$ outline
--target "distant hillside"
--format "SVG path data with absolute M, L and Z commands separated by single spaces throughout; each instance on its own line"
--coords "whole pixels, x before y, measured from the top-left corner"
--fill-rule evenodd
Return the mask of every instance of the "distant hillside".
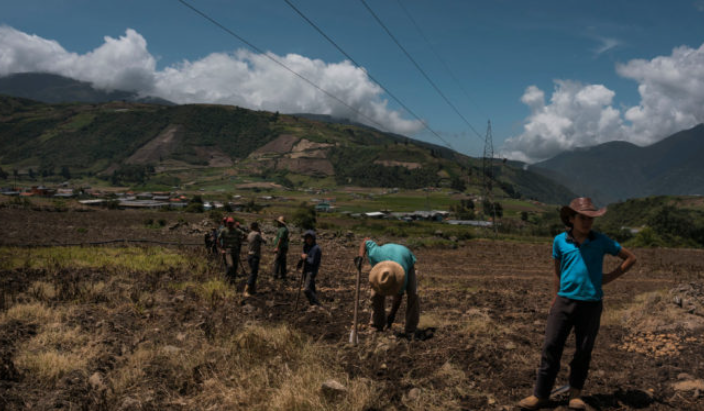
M 530 167 L 534 171 L 555 180 L 579 194 L 591 197 L 603 204 L 621 200 L 658 195 L 687 195 L 704 194 L 704 123 L 691 129 L 680 132 L 647 147 L 640 147 L 626 142 L 613 142 L 561 154 L 553 158 Z
M 645 198 L 633 199 L 609 205 L 607 213 L 602 217 L 596 220 L 595 226 L 597 230 L 605 232 L 630 246 L 649 246 L 672 247 L 678 246 L 695 247 L 704 247 L 704 196 L 655 196 Z M 639 229 L 636 235 L 629 230 L 633 228 Z
M 114 101 L 126 101 L 156 104 L 173 105 L 173 103 L 166 100 L 154 97 L 140 97 L 137 93 L 117 90 L 107 91 L 95 89 L 90 83 L 80 81 L 58 75 L 45 73 L 19 73 L 0 78 L 0 94 L 30 99 L 47 103 L 81 102 L 88 103 L 98 103 Z
M 268 181 L 291 187 L 323 184 L 345 186 L 416 188 L 437 186 L 454 187 L 459 185 L 478 193 L 481 179 L 480 162 L 442 147 L 401 136 L 383 133 L 368 127 L 316 121 L 297 116 L 250 110 L 232 106 L 206 105 L 167 106 L 124 102 L 96 104 L 45 104 L 25 99 L 0 96 L 0 165 L 6 170 L 16 169 L 24 173 L 47 177 L 60 173 L 75 176 L 98 176 L 115 184 L 130 185 L 158 181 L 169 187 L 197 179 L 207 178 L 233 182 L 247 180 Z M 529 198 L 548 203 L 563 203 L 573 196 L 571 192 L 550 180 L 532 172 L 497 163 L 494 173 L 497 179 L 494 189 L 496 198 Z

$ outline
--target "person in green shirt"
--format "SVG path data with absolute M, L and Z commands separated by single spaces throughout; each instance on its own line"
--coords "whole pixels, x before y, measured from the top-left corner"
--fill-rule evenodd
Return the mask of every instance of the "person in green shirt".
M 279 216 L 275 221 L 279 228 L 278 228 L 276 237 L 274 241 L 274 247 L 273 251 L 275 255 L 273 273 L 273 278 L 278 279 L 285 280 L 287 275 L 286 258 L 289 246 L 289 232 L 283 216 Z

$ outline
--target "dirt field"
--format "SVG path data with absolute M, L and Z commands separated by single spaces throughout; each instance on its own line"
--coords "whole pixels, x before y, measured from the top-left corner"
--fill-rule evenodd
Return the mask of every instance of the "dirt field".
M 530 394 L 538 362 L 552 286 L 550 244 L 534 245 L 474 240 L 453 249 L 415 249 L 423 331 L 414 341 L 399 337 L 405 303 L 393 330 L 373 335 L 362 325 L 359 347 L 349 345 L 355 275 L 351 262 L 361 237 L 336 237 L 331 233 L 320 233 L 324 259 L 317 284 L 325 310 L 309 310 L 303 296 L 296 311 L 297 276 L 283 283 L 270 280 L 271 254 L 264 255 L 257 298 L 243 298 L 240 292 L 217 290 L 204 294 L 198 290 L 221 276 L 219 264 L 197 247 L 166 247 L 174 255 L 160 261 L 163 268 L 138 268 L 75 264 L 80 247 L 61 260 L 41 250 L 9 247 L 26 243 L 62 243 L 131 238 L 183 243 L 200 242 L 201 215 L 184 215 L 186 222 L 167 221 L 163 228 L 147 228 L 144 221 L 182 214 L 126 212 L 53 213 L 0 208 L 0 218 L 5 232 L 0 244 L 0 310 L 0 409 L 144 409 L 404 409 L 511 410 L 519 399 Z M 704 410 L 704 250 L 635 249 L 639 262 L 627 276 L 605 287 L 605 309 L 584 398 L 593 410 Z M 251 347 L 251 326 L 277 327 L 283 325 L 316 349 L 329 372 L 349 390 L 347 397 L 280 402 L 282 385 L 270 374 L 270 387 L 253 387 L 239 397 L 231 393 L 246 384 L 223 368 Z M 65 365 L 62 372 L 45 376 L 31 358 L 46 347 L 82 362 L 80 367 Z M 258 357 L 270 369 L 294 381 L 297 374 L 296 354 L 273 348 Z M 573 350 L 570 337 L 557 385 L 566 384 L 567 365 Z M 361 307 L 364 323 L 368 318 L 367 287 L 363 280 Z M 129 248 L 115 253 L 163 254 L 149 247 L 135 251 Z M 60 324 L 64 337 L 48 338 L 52 324 Z M 551 409 L 567 410 L 565 397 L 556 397 Z M 224 344 L 236 344 L 232 353 L 213 357 Z M 199 344 L 209 348 L 199 361 L 194 360 Z M 300 246 L 297 242 L 290 251 L 290 266 Z M 160 353 L 137 361 L 147 349 Z M 188 263 L 170 264 L 182 254 Z M 311 388 L 311 396 L 321 396 L 317 385 Z M 75 338 L 65 337 L 66 330 L 73 330 Z M 612 267 L 617 260 L 607 259 L 606 266 Z M 316 384 L 327 375 L 312 378 Z

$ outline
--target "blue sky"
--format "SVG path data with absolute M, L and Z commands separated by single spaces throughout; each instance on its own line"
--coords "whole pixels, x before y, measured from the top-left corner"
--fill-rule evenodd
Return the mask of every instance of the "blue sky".
M 455 1 L 399 0 L 365 1 L 469 123 L 470 127 L 436 92 L 370 14 L 361 1 L 290 0 L 367 71 L 358 70 L 282 0 L 192 0 L 188 2 L 343 101 L 357 111 L 337 103 L 274 64 L 175 0 L 25 0 L 0 3 L 0 76 L 25 71 L 47 71 L 72 76 L 104 88 L 128 88 L 180 102 L 214 102 L 282 112 L 311 111 L 348 117 L 432 142 L 444 144 L 367 77 L 366 72 L 379 81 L 455 149 L 478 157 L 482 152 L 482 138 L 491 119 L 496 154 L 533 162 L 575 148 L 619 139 L 645 145 L 704 121 L 704 0 L 669 1 Z M 404 8 L 421 29 L 419 33 Z

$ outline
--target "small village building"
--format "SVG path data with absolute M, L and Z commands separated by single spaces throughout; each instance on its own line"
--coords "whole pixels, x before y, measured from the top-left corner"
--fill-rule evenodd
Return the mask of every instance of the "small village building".
M 322 201 L 315 205 L 315 211 L 318 212 L 329 212 L 333 211 L 333 208 L 330 203 L 326 201 Z

